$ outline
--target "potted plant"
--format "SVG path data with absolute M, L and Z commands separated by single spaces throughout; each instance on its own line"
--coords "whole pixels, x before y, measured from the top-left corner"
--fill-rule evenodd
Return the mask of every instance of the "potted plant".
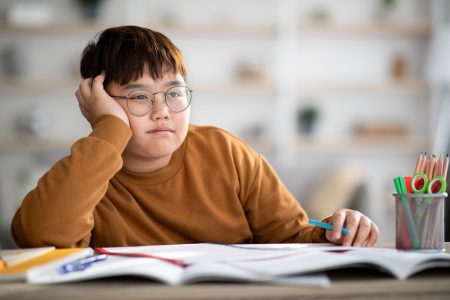
M 88 19 L 93 20 L 97 19 L 100 5 L 103 0 L 75 0 L 81 8 L 82 10 L 83 16 Z
M 306 106 L 298 109 L 297 117 L 297 121 L 299 126 L 299 128 L 304 134 L 309 135 L 313 133 L 315 126 L 317 120 L 319 115 L 319 110 L 317 107 L 313 106 Z

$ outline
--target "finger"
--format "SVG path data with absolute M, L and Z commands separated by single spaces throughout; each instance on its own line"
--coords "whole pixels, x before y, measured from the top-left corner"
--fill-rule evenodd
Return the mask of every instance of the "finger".
M 355 238 L 353 242 L 353 246 L 358 247 L 360 247 L 364 245 L 368 239 L 371 231 L 371 226 L 372 222 L 366 217 L 364 216 L 360 218 L 359 225 L 357 229 L 357 233 Z
M 341 239 L 342 235 L 341 231 L 344 225 L 345 220 L 346 218 L 346 214 L 345 210 L 339 210 L 335 212 L 332 217 L 331 222 L 333 226 L 332 239 L 335 241 L 339 241 L 337 240 Z
M 76 90 L 75 95 L 76 97 L 79 103 L 80 103 L 81 94 L 80 87 Z
M 379 234 L 379 230 L 377 226 L 377 225 L 372 222 L 372 224 L 370 232 L 369 238 L 366 245 L 368 247 L 373 247 L 376 243 L 378 239 Z
M 351 246 L 355 237 L 357 233 L 360 220 L 361 216 L 359 212 L 354 211 L 350 211 L 352 212 L 347 212 L 347 216 L 345 222 L 345 224 L 349 231 L 350 231 L 349 234 L 345 235 L 344 236 L 342 245 L 345 246 Z
M 89 78 L 84 80 L 80 83 L 79 88 L 80 94 L 84 99 L 89 98 L 92 92 L 92 78 Z
M 104 82 L 105 77 L 105 73 L 104 71 L 98 75 L 93 79 L 92 84 L 92 91 L 95 92 L 99 92 L 103 90 L 104 90 L 103 82 Z

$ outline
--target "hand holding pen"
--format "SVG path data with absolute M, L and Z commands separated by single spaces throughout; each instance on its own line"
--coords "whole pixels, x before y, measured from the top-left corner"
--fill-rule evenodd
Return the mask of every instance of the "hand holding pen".
M 330 222 L 332 227 L 326 228 L 326 236 L 327 240 L 335 244 L 341 244 L 344 246 L 367 247 L 374 246 L 378 238 L 379 230 L 375 223 L 366 216 L 357 211 L 349 209 L 339 209 L 331 216 Z M 312 225 L 318 226 L 316 223 Z

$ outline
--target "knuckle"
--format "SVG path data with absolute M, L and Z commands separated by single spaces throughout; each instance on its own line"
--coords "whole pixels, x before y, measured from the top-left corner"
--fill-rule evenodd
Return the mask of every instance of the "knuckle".
M 370 228 L 372 226 L 372 222 L 367 218 L 361 218 L 360 223 L 360 227 Z
M 345 215 L 345 211 L 341 209 L 336 211 L 335 211 L 333 215 L 333 217 L 338 218 L 340 218 L 344 216 Z

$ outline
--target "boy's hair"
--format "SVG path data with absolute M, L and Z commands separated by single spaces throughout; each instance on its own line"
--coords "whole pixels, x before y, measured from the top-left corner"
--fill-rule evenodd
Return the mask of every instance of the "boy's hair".
M 149 29 L 136 26 L 122 26 L 118 27 L 109 28 L 100 33 L 91 41 L 88 44 L 83 51 L 80 66 L 80 70 L 82 78 L 89 78 L 94 77 L 105 71 L 105 78 L 104 85 L 114 82 L 122 85 L 142 77 L 146 71 L 154 79 L 160 79 L 165 71 L 171 71 L 175 74 L 180 73 L 185 79 L 186 75 L 186 70 L 183 57 L 181 52 L 167 37 L 160 33 Z

